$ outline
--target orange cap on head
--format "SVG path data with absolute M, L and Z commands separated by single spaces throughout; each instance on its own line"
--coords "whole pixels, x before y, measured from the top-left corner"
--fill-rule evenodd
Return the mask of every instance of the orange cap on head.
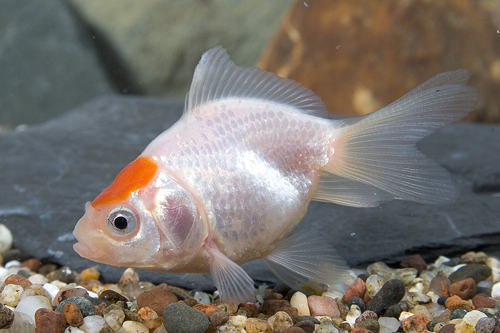
M 109 187 L 108 187 L 96 197 L 92 203 L 92 207 L 108 204 L 125 200 L 131 193 L 147 185 L 154 177 L 159 166 L 149 157 L 141 156 L 126 166 L 116 177 Z

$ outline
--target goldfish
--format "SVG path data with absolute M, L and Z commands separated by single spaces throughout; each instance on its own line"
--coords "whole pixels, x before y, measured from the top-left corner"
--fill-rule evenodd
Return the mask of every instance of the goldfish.
M 477 89 L 466 84 L 471 74 L 465 68 L 436 75 L 386 107 L 367 115 L 341 119 L 329 119 L 323 101 L 309 89 L 297 82 L 260 69 L 237 66 L 220 45 L 205 52 L 195 70 L 182 115 L 178 121 L 153 140 L 136 159 L 126 166 L 106 189 L 85 206 L 85 213 L 76 225 L 74 250 L 81 256 L 100 263 L 172 273 L 210 273 L 222 301 L 238 303 L 251 300 L 255 294 L 254 282 L 239 265 L 261 258 L 281 280 L 293 287 L 314 290 L 338 284 L 348 268 L 329 243 L 313 232 L 291 233 L 304 216 L 312 200 L 356 207 L 373 207 L 395 199 L 412 201 L 424 204 L 440 204 L 454 202 L 458 193 L 446 169 L 417 150 L 416 142 L 440 128 L 463 117 L 475 108 L 479 99 Z

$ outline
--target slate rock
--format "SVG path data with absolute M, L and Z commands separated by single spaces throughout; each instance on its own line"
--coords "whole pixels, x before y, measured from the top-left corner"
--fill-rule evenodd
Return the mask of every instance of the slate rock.
M 487 279 L 492 273 L 491 268 L 485 265 L 479 264 L 469 264 L 460 268 L 456 271 L 449 275 L 449 279 L 452 284 L 459 281 L 464 280 L 468 278 L 472 278 L 476 284 Z
M 206 315 L 200 311 L 192 308 L 183 303 L 173 303 L 165 307 L 162 314 L 163 320 L 163 324 L 167 332 L 176 333 L 203 333 L 208 329 L 210 322 Z
M 405 293 L 405 285 L 401 280 L 397 279 L 393 279 L 386 282 L 379 291 L 373 298 L 367 307 L 367 311 L 372 311 L 379 315 L 380 315 L 387 309 L 391 306 L 398 303 L 403 297 Z
M 121 169 L 138 156 L 150 141 L 180 117 L 184 104 L 161 99 L 118 96 L 106 96 L 85 104 L 65 115 L 42 124 L 30 127 L 26 130 L 0 133 L 0 185 L 0 217 L 14 235 L 14 245 L 33 257 L 70 266 L 72 270 L 80 271 L 96 265 L 104 281 L 117 282 L 125 269 L 96 263 L 81 258 L 71 249 L 75 241 L 72 231 L 79 218 L 83 215 L 85 202 L 93 200 L 111 182 Z M 437 253 L 449 256 L 470 249 L 491 246 L 491 255 L 496 253 L 500 240 L 500 205 L 494 191 L 475 192 L 473 186 L 474 181 L 487 179 L 500 166 L 500 147 L 500 127 L 492 125 L 458 124 L 449 126 L 422 141 L 419 146 L 424 153 L 437 161 L 450 171 L 461 192 L 456 203 L 444 206 L 424 205 L 409 202 L 393 201 L 379 207 L 363 209 L 316 202 L 311 203 L 307 215 L 297 229 L 318 230 L 337 247 L 339 253 L 352 267 L 382 259 L 389 263 L 398 263 L 405 259 L 408 253 L 417 249 L 425 260 L 435 257 Z M 188 281 L 177 275 L 137 270 L 142 280 L 210 291 L 215 289 L 209 280 Z M 262 262 L 256 261 L 242 266 L 258 282 L 275 283 L 279 281 Z M 368 247 L 371 251 L 358 251 Z
M 83 33 L 64 0 L 55 0 L 40 1 L 32 0 L 23 1 L 5 0 L 0 3 L 0 73 L 0 124 L 13 127 L 19 124 L 32 124 L 48 120 L 100 94 L 111 93 L 115 91 L 100 64 L 98 57 L 92 47 L 92 35 Z

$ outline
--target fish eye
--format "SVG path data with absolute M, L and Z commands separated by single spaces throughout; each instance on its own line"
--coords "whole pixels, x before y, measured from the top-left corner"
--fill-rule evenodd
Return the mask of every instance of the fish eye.
M 118 236 L 127 236 L 134 232 L 137 226 L 137 217 L 135 213 L 129 208 L 124 206 L 120 206 L 115 208 L 111 210 L 107 217 L 107 225 L 109 230 L 114 234 Z

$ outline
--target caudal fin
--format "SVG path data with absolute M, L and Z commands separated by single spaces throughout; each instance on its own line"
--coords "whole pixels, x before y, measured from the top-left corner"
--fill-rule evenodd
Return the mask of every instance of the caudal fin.
M 332 202 L 350 206 L 363 207 L 375 206 L 383 202 L 395 199 L 407 200 L 429 204 L 440 204 L 454 201 L 457 196 L 457 191 L 447 171 L 436 162 L 425 157 L 415 146 L 418 141 L 442 127 L 460 119 L 475 108 L 479 99 L 477 89 L 466 84 L 470 76 L 468 69 L 461 69 L 450 72 L 442 73 L 430 79 L 391 104 L 369 115 L 345 120 L 335 132 L 332 138 L 332 154 L 326 168 L 314 200 Z

